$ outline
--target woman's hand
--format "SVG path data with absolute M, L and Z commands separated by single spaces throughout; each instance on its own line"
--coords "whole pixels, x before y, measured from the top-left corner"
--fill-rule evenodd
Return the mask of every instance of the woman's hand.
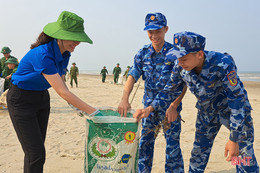
M 93 107 L 92 107 L 86 103 L 78 97 L 68 90 L 68 89 L 64 81 L 59 75 L 58 73 L 51 75 L 49 75 L 42 73 L 45 78 L 48 82 L 59 95 L 61 97 L 69 103 L 79 109 L 88 114 L 90 114 L 97 110 Z

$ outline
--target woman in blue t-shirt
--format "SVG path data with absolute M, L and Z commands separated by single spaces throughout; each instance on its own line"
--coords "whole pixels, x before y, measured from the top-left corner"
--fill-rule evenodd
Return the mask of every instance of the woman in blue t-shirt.
M 82 18 L 71 12 L 63 11 L 56 22 L 50 23 L 46 25 L 35 43 L 31 45 L 31 49 L 22 59 L 17 70 L 13 75 L 11 80 L 12 84 L 7 95 L 7 101 L 9 113 L 14 127 L 25 154 L 24 161 L 24 173 L 39 173 L 43 172 L 43 167 L 45 160 L 45 149 L 44 144 L 47 128 L 50 109 L 50 97 L 47 89 L 51 87 L 65 100 L 72 105 L 92 116 L 99 114 L 99 111 L 84 102 L 79 98 L 68 90 L 68 89 L 62 78 L 66 72 L 71 52 L 82 42 L 87 42 L 92 44 L 92 40 L 87 35 L 84 31 L 83 20 Z

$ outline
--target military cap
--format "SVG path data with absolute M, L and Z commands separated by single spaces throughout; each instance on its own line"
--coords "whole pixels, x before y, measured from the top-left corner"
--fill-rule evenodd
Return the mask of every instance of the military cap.
M 3 47 L 1 51 L 1 53 L 5 54 L 6 53 L 10 53 L 11 51 L 9 47 Z
M 204 50 L 206 42 L 205 43 L 206 38 L 198 34 L 191 32 L 190 32 L 184 31 L 186 32 L 182 32 L 174 34 L 173 43 L 174 47 L 172 53 L 174 55 L 178 58 L 182 58 L 181 57 L 193 52 L 197 52 L 201 50 Z
M 12 64 L 19 65 L 18 61 L 16 61 L 18 60 L 14 58 L 10 58 L 4 63 L 8 64 Z
M 161 28 L 165 26 L 167 26 L 167 22 L 166 18 L 163 14 L 159 13 L 151 13 L 147 14 L 147 15 L 145 19 L 145 26 L 144 31 L 151 30 L 156 30 Z

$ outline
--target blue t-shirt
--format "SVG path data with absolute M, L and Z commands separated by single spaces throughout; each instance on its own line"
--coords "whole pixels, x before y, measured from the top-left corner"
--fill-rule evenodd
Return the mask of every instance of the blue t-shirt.
M 42 74 L 43 73 L 51 75 L 58 73 L 61 77 L 64 73 L 65 74 L 68 64 L 70 57 L 70 52 L 66 52 L 62 55 L 58 46 L 56 38 L 55 39 L 45 44 L 32 49 L 23 57 L 19 64 L 17 71 L 12 76 L 12 83 L 22 89 L 27 90 L 31 90 L 40 91 L 45 90 L 51 87 L 47 80 L 46 80 Z

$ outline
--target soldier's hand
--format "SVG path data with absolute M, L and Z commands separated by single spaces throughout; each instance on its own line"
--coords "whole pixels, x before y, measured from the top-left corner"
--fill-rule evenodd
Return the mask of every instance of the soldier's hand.
M 137 109 L 137 111 L 133 114 L 133 118 L 136 118 L 137 120 L 137 122 L 141 120 L 143 118 L 144 118 L 148 117 L 150 113 L 154 110 L 153 107 L 150 106 L 144 109 Z
M 239 146 L 237 142 L 232 142 L 234 141 L 229 140 L 226 145 L 225 149 L 224 156 L 228 158 L 225 160 L 230 161 L 232 160 L 232 157 L 237 156 L 235 157 L 239 156 Z
M 131 106 L 128 101 L 124 101 L 122 100 L 118 106 L 118 111 L 121 115 L 121 117 L 125 116 L 126 118 L 127 114 L 127 111 L 132 108 L 131 107 Z
M 166 116 L 168 119 L 168 123 L 174 122 L 177 118 L 178 117 L 178 113 L 176 109 L 171 106 L 166 110 Z
M 7 80 L 11 78 L 11 75 L 9 75 L 4 78 L 7 79 Z

